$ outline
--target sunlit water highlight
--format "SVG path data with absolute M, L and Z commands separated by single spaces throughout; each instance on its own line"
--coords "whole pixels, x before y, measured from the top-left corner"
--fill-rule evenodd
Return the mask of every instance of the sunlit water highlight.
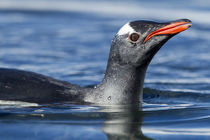
M 102 78 L 106 67 L 106 63 L 108 56 L 110 43 L 112 38 L 122 25 L 131 20 L 142 19 L 146 19 L 158 21 L 164 21 L 173 20 L 181 18 L 190 18 L 193 22 L 193 26 L 188 30 L 178 35 L 169 41 L 158 53 L 153 60 L 148 70 L 145 82 L 144 99 L 143 107 L 115 106 L 81 105 L 70 103 L 39 105 L 34 103 L 30 103 L 9 101 L 0 101 L 0 135 L 1 139 L 19 139 L 23 140 L 30 139 L 73 139 L 78 140 L 91 139 L 130 139 L 128 138 L 145 139 L 207 139 L 210 137 L 210 106 L 209 102 L 210 98 L 210 46 L 210 17 L 209 19 L 210 10 L 208 6 L 209 1 L 205 0 L 168 1 L 164 0 L 160 2 L 155 0 L 149 1 L 110 1 L 80 1 L 61 0 L 59 1 L 39 0 L 35 1 L 27 0 L 1 0 L 0 5 L 0 67 L 14 68 L 32 71 L 84 86 L 91 85 L 96 85 Z

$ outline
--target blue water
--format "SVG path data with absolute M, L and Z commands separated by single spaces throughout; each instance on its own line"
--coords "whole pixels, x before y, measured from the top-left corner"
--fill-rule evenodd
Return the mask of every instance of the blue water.
M 28 140 L 42 139 L 65 140 L 82 140 L 86 139 L 90 140 L 141 139 L 210 139 L 210 64 L 210 21 L 209 17 L 210 13 L 210 2 L 206 0 L 187 0 L 183 1 L 153 0 L 148 1 L 144 0 L 140 1 L 136 0 L 127 1 L 123 0 L 109 1 L 81 0 L 77 1 L 63 0 L 0 0 L 0 67 L 14 68 L 32 71 L 84 86 L 93 85 L 98 84 L 103 77 L 109 52 L 109 48 L 112 38 L 122 25 L 129 21 L 140 19 L 159 21 L 165 21 L 174 20 L 182 18 L 190 18 L 193 22 L 193 26 L 188 30 L 176 36 L 166 43 L 164 47 L 159 51 L 152 61 L 147 72 L 145 81 L 144 100 L 143 107 L 135 109 L 127 106 L 105 106 L 64 104 L 34 105 L 27 106 L 27 103 L 11 103 L 0 102 L 0 139 L 4 139 L 11 140 L 15 139 Z

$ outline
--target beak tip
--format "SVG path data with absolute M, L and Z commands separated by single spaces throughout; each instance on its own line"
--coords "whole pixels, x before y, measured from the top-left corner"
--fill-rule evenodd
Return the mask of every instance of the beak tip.
M 181 19 L 174 22 L 182 22 L 191 23 L 192 25 L 192 21 L 189 19 Z M 173 22 L 172 21 L 172 23 L 173 23 Z

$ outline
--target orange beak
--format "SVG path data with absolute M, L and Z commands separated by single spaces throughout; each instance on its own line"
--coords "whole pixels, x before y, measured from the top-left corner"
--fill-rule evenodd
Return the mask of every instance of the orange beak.
M 144 41 L 145 42 L 147 41 L 154 36 L 159 35 L 161 35 L 172 34 L 170 35 L 175 34 L 181 32 L 187 29 L 192 26 L 192 22 L 187 22 L 182 21 L 178 22 L 172 23 L 161 28 L 149 34 Z

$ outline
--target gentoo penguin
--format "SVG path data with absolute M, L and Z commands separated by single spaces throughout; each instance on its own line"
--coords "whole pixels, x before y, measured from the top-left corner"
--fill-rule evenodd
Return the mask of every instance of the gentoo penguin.
M 131 104 L 140 103 L 142 100 L 143 85 L 146 71 L 149 64 L 153 57 L 164 44 L 172 37 L 178 33 L 184 31 L 192 25 L 191 21 L 187 19 L 183 19 L 170 22 L 160 23 L 149 21 L 141 21 L 143 20 L 129 22 L 122 27 L 115 36 L 112 42 L 107 66 L 104 78 L 95 88 L 90 88 L 82 87 L 63 81 L 57 80 L 53 78 L 32 72 L 23 71 L 21 70 L 0 68 L 0 100 L 12 100 L 39 103 L 70 102 L 86 102 L 102 104 Z

